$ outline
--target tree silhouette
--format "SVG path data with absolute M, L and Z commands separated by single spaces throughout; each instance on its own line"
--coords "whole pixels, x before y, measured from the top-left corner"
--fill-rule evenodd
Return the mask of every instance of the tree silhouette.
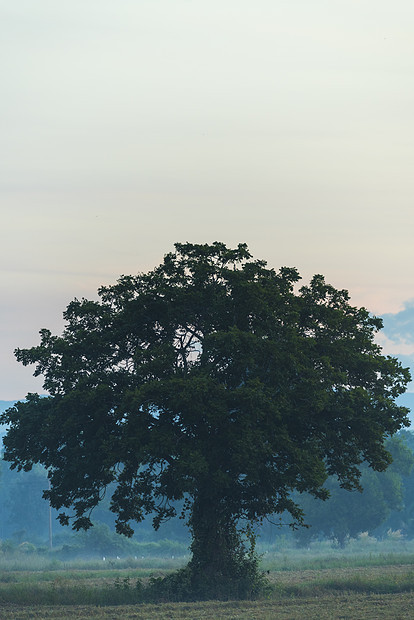
M 291 497 L 293 490 L 304 491 L 324 499 L 328 494 L 323 485 L 327 475 L 335 474 L 343 488 L 358 488 L 361 462 L 381 471 L 391 461 L 383 439 L 407 424 L 407 409 L 394 404 L 411 377 L 396 359 L 384 356 L 373 338 L 382 321 L 350 305 L 348 293 L 328 285 L 319 274 L 297 291 L 298 273 L 294 268 L 269 269 L 264 261 L 253 259 L 245 243 L 232 250 L 217 241 L 211 245 L 175 244 L 175 252 L 166 255 L 162 264 L 149 273 L 121 277 L 115 285 L 99 289 L 100 301 L 73 300 L 63 314 L 67 324 L 61 337 L 42 329 L 40 346 L 15 351 L 19 362 L 36 365 L 35 375 L 43 375 L 47 398 L 32 394 L 2 415 L 3 422 L 10 425 L 5 442 L 5 458 L 26 471 L 39 462 L 49 469 L 51 490 L 44 493 L 59 510 L 62 524 L 73 518 L 74 529 L 90 527 L 90 511 L 99 503 L 109 482 L 116 484 L 110 507 L 117 516 L 117 531 L 132 535 L 131 522 L 142 520 L 147 513 L 155 513 L 154 526 L 175 515 L 174 501 L 184 500 L 184 513 L 192 534 L 192 557 L 186 575 L 193 596 L 248 595 L 256 588 L 258 572 L 255 554 L 246 555 L 245 536 L 255 542 L 250 526 L 270 514 L 288 511 L 298 524 L 304 516 Z

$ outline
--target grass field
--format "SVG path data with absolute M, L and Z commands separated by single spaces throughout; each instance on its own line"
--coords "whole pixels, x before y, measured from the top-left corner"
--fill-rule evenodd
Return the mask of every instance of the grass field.
M 254 601 L 214 601 L 195 603 L 171 603 L 147 604 L 139 603 L 143 584 L 151 578 L 164 575 L 184 564 L 186 559 L 121 561 L 119 567 L 102 565 L 97 562 L 52 563 L 34 558 L 7 560 L 0 558 L 0 619 L 9 620 L 83 618 L 164 620 L 169 619 L 290 619 L 389 619 L 412 619 L 414 615 L 414 553 L 323 553 L 323 549 L 317 552 L 282 554 L 267 553 L 263 558 L 262 567 L 268 574 L 271 587 L 264 598 Z
M 132 620 L 214 620 L 218 619 L 235 620 L 317 620 L 378 620 L 383 619 L 392 620 L 413 619 L 414 598 L 412 594 L 383 595 L 343 593 L 327 595 L 321 598 L 309 597 L 295 599 L 248 602 L 225 602 L 183 603 L 152 605 L 133 605 L 100 607 L 80 606 L 39 606 L 26 607 L 11 605 L 0 606 L 0 618 L 6 620 L 26 620 L 30 619 L 45 620 L 81 619 Z

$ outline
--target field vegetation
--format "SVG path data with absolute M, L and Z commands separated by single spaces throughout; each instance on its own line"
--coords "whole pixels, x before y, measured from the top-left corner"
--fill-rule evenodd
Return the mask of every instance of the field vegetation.
M 411 618 L 414 599 L 414 541 L 405 541 L 393 532 L 383 541 L 378 541 L 364 533 L 341 549 L 328 541 L 313 543 L 306 549 L 295 548 L 291 539 L 279 537 L 277 546 L 259 549 L 261 554 L 260 569 L 268 581 L 268 586 L 257 600 L 236 601 L 230 600 L 196 602 L 179 600 L 179 594 L 172 589 L 168 598 L 165 588 L 158 587 L 164 577 L 170 576 L 188 562 L 188 557 L 107 558 L 63 561 L 49 554 L 27 553 L 17 550 L 0 553 L 0 618 L 17 620 L 29 618 L 178 618 L 323 618 Z

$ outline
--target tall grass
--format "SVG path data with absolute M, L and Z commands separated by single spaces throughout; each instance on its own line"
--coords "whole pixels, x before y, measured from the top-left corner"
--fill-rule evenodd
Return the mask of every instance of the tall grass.
M 179 569 L 188 562 L 189 557 L 99 558 L 83 560 L 79 559 L 67 561 L 60 560 L 52 553 L 25 553 L 14 551 L 11 553 L 0 553 L 0 604 L 41 605 L 120 605 L 157 601 L 157 588 L 160 583 L 159 578 Z M 414 541 L 406 541 L 391 534 L 385 541 L 378 541 L 364 534 L 354 541 L 350 541 L 343 550 L 326 541 L 313 543 L 306 549 L 296 548 L 292 540 L 280 539 L 272 547 L 258 546 L 262 554 L 260 568 L 268 574 L 272 585 L 268 595 L 272 598 L 315 596 L 319 593 L 350 591 L 381 594 L 403 592 L 414 592 Z M 294 571 L 307 571 L 304 578 Z
M 261 563 L 261 568 L 266 571 L 270 571 L 274 572 L 283 571 L 316 570 L 324 569 L 341 568 L 373 567 L 380 566 L 405 565 L 414 565 L 414 553 L 363 554 L 342 555 L 338 553 L 322 556 L 306 556 L 301 554 L 291 555 L 268 554 L 263 557 Z
M 168 558 L 162 557 L 134 558 L 128 557 L 119 559 L 117 558 L 110 558 L 78 559 L 67 561 L 59 560 L 53 557 L 34 554 L 29 556 L 22 554 L 14 554 L 10 556 L 4 555 L 0 555 L 0 572 L 16 572 L 59 571 L 77 570 L 88 571 L 108 571 L 115 572 L 120 570 L 132 568 L 154 570 L 175 570 L 180 568 L 189 561 L 189 556 L 173 557 Z
M 127 578 L 117 578 L 109 583 L 93 586 L 81 583 L 71 584 L 62 578 L 58 578 L 46 584 L 36 583 L 18 583 L 3 585 L 0 589 L 0 604 L 17 604 L 23 606 L 58 605 L 124 605 L 149 602 L 169 602 L 164 596 L 157 601 L 157 590 L 139 580 Z M 267 591 L 266 598 L 270 600 L 325 596 L 330 594 L 347 593 L 393 594 L 407 592 L 414 592 L 414 571 L 393 574 L 388 571 L 372 574 L 369 570 L 361 574 L 336 575 L 316 578 L 303 582 L 276 583 Z
M 355 567 L 406 564 L 414 564 L 414 540 L 407 541 L 396 532 L 390 532 L 384 540 L 379 541 L 365 533 L 360 534 L 357 539 L 351 539 L 343 549 L 331 541 L 312 542 L 307 548 L 298 548 L 291 539 L 282 538 L 271 546 L 258 545 L 258 551 L 261 555 L 262 559 L 261 565 L 263 570 L 282 571 L 337 568 L 344 567 Z

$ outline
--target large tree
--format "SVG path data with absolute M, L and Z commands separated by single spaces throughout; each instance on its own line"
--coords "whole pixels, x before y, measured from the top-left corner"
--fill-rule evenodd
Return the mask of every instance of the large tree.
M 321 499 L 328 495 L 323 485 L 328 475 L 336 475 L 342 488 L 358 488 L 361 462 L 377 470 L 385 469 L 391 460 L 383 439 L 408 423 L 406 409 L 395 404 L 395 398 L 404 391 L 410 375 L 395 358 L 383 356 L 373 337 L 382 325 L 381 320 L 350 304 L 348 293 L 326 284 L 322 276 L 315 275 L 308 286 L 296 287 L 300 277 L 294 268 L 268 269 L 264 261 L 253 259 L 244 243 L 232 250 L 217 241 L 211 245 L 175 244 L 175 252 L 166 255 L 162 264 L 149 273 L 121 277 L 115 285 L 99 289 L 99 301 L 73 300 L 64 313 L 66 326 L 61 337 L 43 328 L 39 347 L 16 350 L 16 358 L 25 365 L 36 364 L 35 375 L 43 375 L 48 398 L 32 394 L 5 413 L 2 422 L 10 425 L 5 442 L 5 458 L 26 471 L 38 462 L 48 468 L 52 488 L 44 494 L 61 513 L 63 524 L 72 518 L 74 529 L 90 527 L 90 511 L 99 503 L 109 483 L 116 483 L 110 506 L 116 515 L 118 532 L 132 534 L 131 524 L 155 512 L 154 527 L 175 514 L 174 501 L 183 500 L 193 539 L 190 579 L 195 592 L 203 584 L 222 584 L 256 574 L 257 566 L 246 555 L 239 523 L 251 525 L 270 514 L 288 511 L 297 523 L 304 517 L 291 497 L 293 490 L 306 491 Z

